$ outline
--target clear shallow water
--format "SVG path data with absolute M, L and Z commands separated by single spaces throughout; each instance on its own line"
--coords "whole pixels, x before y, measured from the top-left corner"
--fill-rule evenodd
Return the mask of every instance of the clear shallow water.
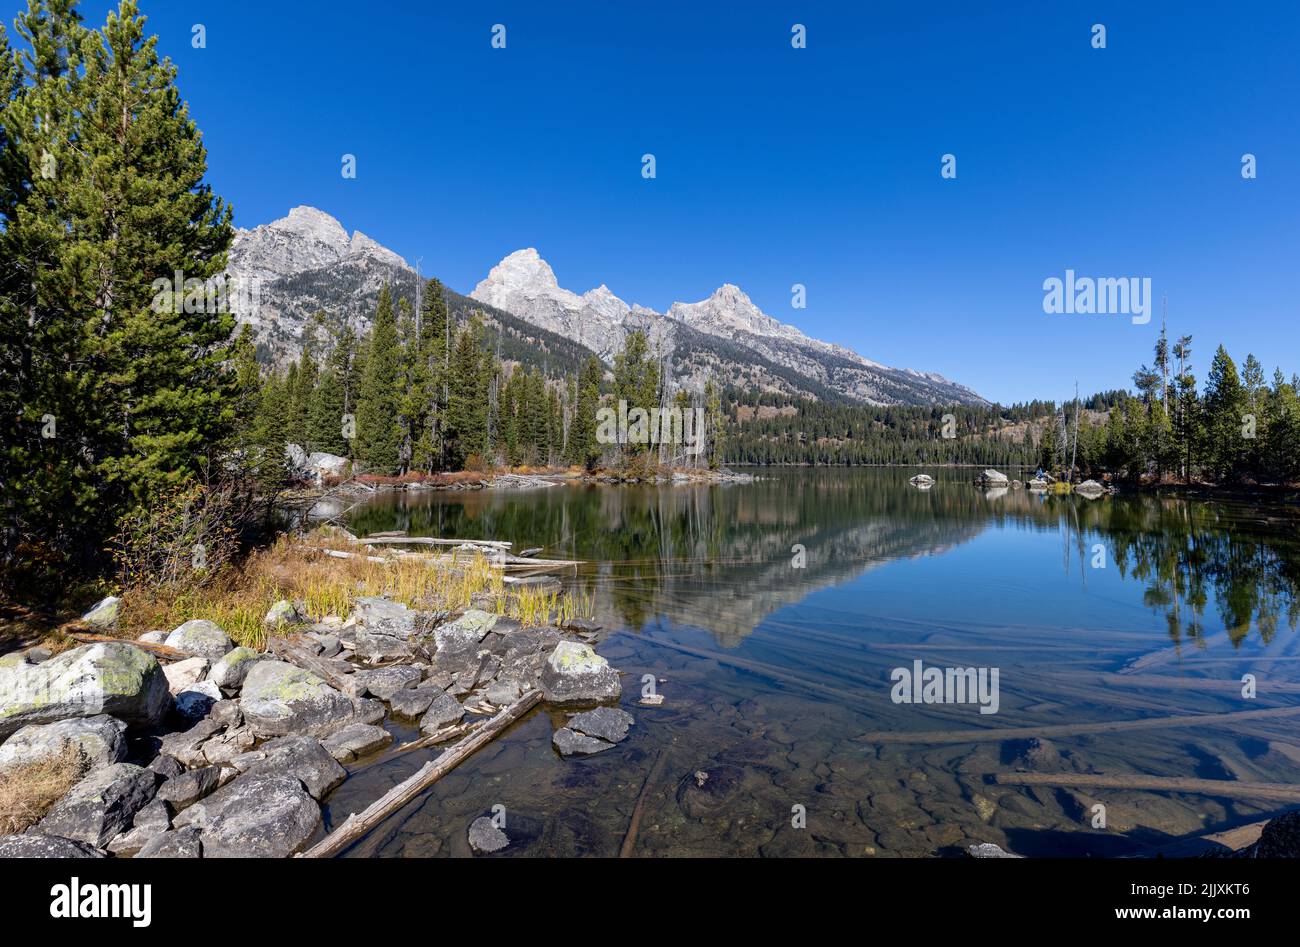
M 640 791 L 661 753 L 664 761 L 647 793 L 636 852 L 663 855 L 934 855 L 986 840 L 1027 855 L 1147 855 L 1178 840 L 1266 818 L 1286 805 L 1202 794 L 993 783 L 994 773 L 1131 774 L 1300 785 L 1300 716 L 1265 718 L 1096 733 L 1055 733 L 1045 728 L 1300 705 L 1300 636 L 1295 632 L 1300 553 L 1295 510 L 1256 502 L 1035 496 L 1021 490 L 989 495 L 969 484 L 972 471 L 941 471 L 933 490 L 916 491 L 901 470 L 775 470 L 756 483 L 721 486 L 564 486 L 542 491 L 385 495 L 348 514 L 356 533 L 402 528 L 414 535 L 504 539 L 589 563 L 568 581 L 592 596 L 606 635 L 598 650 L 625 673 L 623 704 L 638 720 L 629 740 L 593 758 L 560 759 L 549 740 L 564 715 L 537 710 L 356 846 L 351 854 L 397 856 L 466 855 L 470 821 L 503 804 L 514 855 L 616 855 Z M 891 673 L 920 659 L 927 666 L 997 668 L 999 712 L 984 715 L 973 704 L 901 704 L 891 701 Z M 341 822 L 436 754 L 418 752 L 374 765 L 361 764 L 329 801 L 327 816 Z M 906 742 L 928 731 L 1021 730 L 996 739 Z M 663 679 L 661 708 L 637 705 L 644 673 Z M 1047 751 L 1026 762 L 1026 739 L 1051 733 Z M 708 772 L 715 796 L 691 789 L 696 771 Z M 1257 679 L 1257 697 L 1243 699 L 1240 680 L 1248 672 Z M 806 829 L 791 827 L 793 806 L 806 809 Z M 1092 827 L 1097 803 L 1106 805 L 1107 827 Z M 806 567 L 795 568 L 796 543 L 806 550 Z

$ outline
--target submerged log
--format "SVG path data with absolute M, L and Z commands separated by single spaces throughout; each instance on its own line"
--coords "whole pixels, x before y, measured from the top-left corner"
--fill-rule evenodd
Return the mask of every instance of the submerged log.
M 1248 711 L 1149 718 L 1145 719 L 1096 723 L 945 731 L 883 731 L 867 733 L 857 739 L 863 742 L 887 744 L 939 744 L 993 742 L 1016 739 L 1059 737 L 1160 728 L 1230 725 L 1250 720 L 1289 717 L 1300 715 L 1300 707 L 1282 707 Z
M 1281 802 L 1300 802 L 1300 786 L 1287 784 L 1242 782 L 1231 780 L 1216 780 L 1193 778 L 1149 776 L 1138 774 L 1119 774 L 1113 775 L 1091 774 L 1011 773 L 1000 773 L 993 776 L 995 782 L 1002 785 L 1041 786 L 1068 788 L 1088 787 L 1106 789 L 1155 791 Z
M 391 815 L 413 800 L 458 765 L 505 730 L 542 700 L 541 690 L 532 690 L 459 742 L 425 765 L 413 775 L 392 789 L 360 814 L 353 813 L 331 833 L 300 856 L 309 858 L 322 858 L 337 855 Z
M 661 749 L 643 784 L 634 807 L 628 829 L 619 852 L 619 858 L 627 858 L 632 856 L 635 848 L 639 827 L 648 795 L 653 784 L 657 781 L 666 760 L 666 753 Z

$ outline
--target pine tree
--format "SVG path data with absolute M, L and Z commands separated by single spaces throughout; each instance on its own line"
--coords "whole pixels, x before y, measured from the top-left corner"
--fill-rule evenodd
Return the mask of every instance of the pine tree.
M 572 462 L 593 470 L 601 455 L 601 445 L 596 441 L 597 414 L 600 404 L 600 385 L 603 372 L 600 362 L 593 356 L 589 356 L 583 364 L 576 386 L 577 390 L 574 417 L 570 427 L 569 442 L 569 457 Z
M 146 36 L 134 0 L 123 0 L 98 34 L 82 28 L 72 0 L 31 0 L 19 28 L 33 48 L 24 61 L 25 90 L 4 106 L 6 188 L 0 256 L 23 275 L 1 301 L 5 352 L 0 360 L 17 365 L 13 380 L 22 417 L 19 435 L 6 451 L 0 481 L 15 503 L 18 530 L 37 533 L 65 549 L 94 550 L 123 510 L 214 469 L 214 455 L 234 421 L 228 355 L 234 317 L 205 291 L 205 283 L 223 273 L 232 233 L 229 208 L 204 183 L 206 156 L 201 137 L 175 87 L 175 68 L 156 54 L 156 38 Z M 27 179 L 13 192 L 14 151 Z M 53 418 L 58 434 L 41 438 L 39 419 Z M 178 270 L 186 283 L 173 293 L 172 278 Z
M 473 464 L 481 460 L 486 447 L 486 397 L 483 388 L 484 373 L 481 322 L 476 316 L 456 337 L 451 363 L 447 412 L 447 434 L 449 462 L 453 469 L 463 468 L 467 462 Z
M 1243 436 L 1246 399 L 1235 365 L 1221 344 L 1216 351 L 1208 374 L 1204 399 L 1204 453 L 1208 469 L 1220 480 L 1228 479 L 1237 473 L 1245 454 L 1245 440 Z
M 357 403 L 355 456 L 369 472 L 390 476 L 399 469 L 402 432 L 399 419 L 400 399 L 398 384 L 401 372 L 402 355 L 389 286 L 385 285 L 381 290 L 375 316 L 366 346 L 365 363 L 359 386 Z
M 334 337 L 309 407 L 308 427 L 309 438 L 315 449 L 341 456 L 348 456 L 350 445 L 345 435 L 347 415 L 354 413 L 357 386 L 358 382 L 355 332 L 346 321 Z

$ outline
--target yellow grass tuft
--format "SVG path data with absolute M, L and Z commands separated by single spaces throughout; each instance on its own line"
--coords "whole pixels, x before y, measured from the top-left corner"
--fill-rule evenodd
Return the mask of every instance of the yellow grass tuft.
M 12 767 L 0 772 L 0 836 L 21 833 L 41 819 L 83 776 L 87 767 L 79 748 L 73 743 L 63 754 L 26 765 Z

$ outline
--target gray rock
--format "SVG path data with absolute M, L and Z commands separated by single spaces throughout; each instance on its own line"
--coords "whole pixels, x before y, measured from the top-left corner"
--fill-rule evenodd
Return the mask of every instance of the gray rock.
M 1300 809 L 1287 812 L 1268 821 L 1257 841 L 1234 853 L 1230 857 L 1243 858 L 1300 858 Z
M 120 612 L 121 598 L 113 596 L 108 596 L 97 603 L 81 617 L 81 622 L 103 628 L 111 628 L 115 626 Z
M 167 734 L 160 740 L 160 752 L 175 759 L 185 766 L 198 766 L 207 764 L 203 748 L 203 744 L 223 728 L 218 722 L 209 717 L 200 720 L 187 730 Z
M 188 687 L 202 681 L 210 665 L 209 659 L 201 656 L 197 656 L 163 666 L 164 674 L 167 679 L 170 693 L 174 695 Z
M 434 698 L 429 707 L 420 720 L 420 731 L 426 735 L 441 729 L 462 719 L 464 715 L 464 708 L 455 698 L 444 692 Z
M 613 744 L 596 738 L 577 733 L 568 727 L 564 727 L 556 730 L 553 734 L 553 744 L 562 756 L 589 755 L 613 748 Z
M 209 764 L 221 764 L 230 763 L 236 758 L 252 749 L 257 739 L 249 727 L 237 726 L 211 738 L 202 745 L 202 755 Z
M 220 767 L 215 765 L 190 770 L 166 781 L 158 790 L 157 798 L 171 805 L 173 811 L 180 811 L 215 791 L 219 786 L 221 779 Z
M 380 596 L 357 598 L 351 617 L 360 631 L 404 640 L 408 640 L 418 633 L 419 613 L 402 604 Z
M 0 739 L 4 739 L 26 725 L 47 723 L 74 717 L 91 717 L 106 714 L 124 721 L 128 727 L 146 727 L 157 724 L 171 702 L 166 679 L 157 659 L 125 641 L 83 645 L 63 653 L 40 665 L 12 662 L 0 664 Z
M 174 709 L 181 717 L 191 720 L 198 720 L 208 715 L 215 704 L 222 699 L 221 691 L 214 683 L 205 681 L 189 686 L 178 693 L 175 697 Z
M 305 736 L 288 736 L 272 740 L 257 748 L 253 754 L 264 754 L 261 760 L 242 768 L 246 776 L 255 775 L 287 775 L 300 781 L 312 797 L 319 800 L 345 780 L 347 773 L 318 739 Z
M 507 706 L 522 696 L 523 688 L 519 681 L 511 678 L 496 680 L 486 689 L 485 697 L 489 703 L 499 707 Z
M 343 763 L 379 750 L 392 743 L 393 735 L 382 727 L 361 723 L 347 726 L 324 739 L 322 743 L 326 751 L 330 753 L 336 761 Z
M 607 661 L 595 653 L 588 645 L 562 639 L 555 647 L 542 669 L 541 684 L 545 700 L 555 704 L 595 703 L 618 698 L 621 694 L 621 684 L 618 673 L 608 665 Z
M 243 717 L 237 701 L 232 699 L 222 699 L 214 703 L 208 714 L 214 722 L 229 728 L 238 727 L 243 723 Z
M 226 653 L 212 668 L 208 676 L 208 681 L 225 690 L 237 690 L 243 686 L 245 679 L 255 662 L 262 660 L 267 656 L 250 648 L 244 647 L 237 647 Z
M 55 836 L 35 834 L 0 836 L 0 859 L 17 858 L 104 858 L 104 853 L 83 842 Z
M 492 853 L 503 849 L 509 845 L 509 838 L 503 831 L 494 824 L 491 818 L 484 816 L 476 819 L 470 826 L 468 832 L 468 840 L 471 847 L 476 853 Z
M 240 706 L 246 722 L 258 736 L 276 736 L 294 733 L 323 736 L 352 720 L 353 706 L 348 698 L 315 675 L 285 662 L 268 660 L 257 662 L 246 678 L 241 695 Z
M 433 701 L 443 690 L 431 684 L 424 684 L 419 686 L 398 691 L 390 700 L 390 705 L 394 713 L 407 717 L 417 717 L 424 713 Z
M 358 697 L 368 693 L 382 700 L 391 700 L 395 694 L 418 683 L 422 676 L 420 670 L 413 667 L 399 665 L 375 670 L 360 671 L 355 674 L 360 689 Z
M 109 843 L 108 851 L 114 855 L 125 856 L 135 855 L 146 843 L 170 829 L 171 823 L 170 813 L 166 804 L 161 798 L 155 798 L 136 814 L 130 830 L 118 836 Z
M 470 609 L 459 618 L 436 628 L 433 634 L 437 652 L 454 651 L 479 644 L 496 623 L 499 616 L 488 612 L 476 609 Z
M 200 831 L 197 827 L 185 827 L 175 830 L 170 830 L 158 835 L 145 844 L 134 857 L 138 858 L 201 858 L 205 854 Z
M 264 626 L 271 630 L 279 630 L 289 626 L 308 623 L 308 619 L 302 615 L 294 603 L 287 600 L 279 600 L 271 606 L 264 618 Z
M 149 764 L 148 768 L 156 773 L 163 779 L 169 779 L 183 772 L 184 768 L 182 764 L 172 756 L 163 754 L 158 756 Z
M 120 762 L 126 756 L 125 724 L 115 718 L 105 715 L 86 718 L 73 718 L 48 724 L 28 725 L 14 734 L 0 746 L 0 771 L 19 766 L 24 766 L 60 757 L 71 751 L 77 752 L 88 771 Z
M 362 629 L 357 632 L 355 640 L 355 653 L 358 658 L 372 662 L 408 658 L 414 654 L 414 649 L 407 641 L 396 637 Z
M 634 722 L 634 718 L 629 714 L 617 708 L 603 706 L 571 716 L 567 726 L 580 733 L 614 743 L 621 742 L 628 735 L 628 729 Z
M 165 641 L 166 645 L 193 655 L 206 657 L 213 661 L 217 661 L 234 648 L 234 644 L 226 633 L 215 623 L 204 619 L 194 619 L 184 623 L 171 632 Z
M 974 858 L 1022 858 L 1022 856 L 1007 852 L 997 845 L 993 843 L 980 843 L 967 846 L 967 852 L 968 856 Z
M 158 777 L 155 772 L 132 764 L 119 762 L 91 773 L 74 786 L 46 815 L 38 824 L 40 832 L 87 843 L 97 848 L 103 847 L 132 823 L 136 814 L 154 798 Z
M 353 723 L 380 724 L 384 720 L 386 713 L 383 702 L 372 698 L 358 698 L 353 701 Z
M 141 643 L 163 644 L 167 637 L 167 632 L 159 630 L 145 632 L 136 638 Z
M 297 780 L 287 775 L 248 774 L 240 777 L 220 791 L 219 812 L 210 816 L 203 830 L 203 855 L 209 858 L 238 857 L 287 857 L 302 849 L 321 823 L 321 809 Z
M 560 626 L 563 630 L 578 634 L 589 635 L 593 635 L 600 631 L 602 626 L 593 620 L 580 618 L 574 618 L 562 623 Z
M 321 647 L 320 656 L 324 658 L 331 658 L 339 655 L 342 649 L 342 645 L 338 636 L 333 634 L 314 634 L 310 635 Z

